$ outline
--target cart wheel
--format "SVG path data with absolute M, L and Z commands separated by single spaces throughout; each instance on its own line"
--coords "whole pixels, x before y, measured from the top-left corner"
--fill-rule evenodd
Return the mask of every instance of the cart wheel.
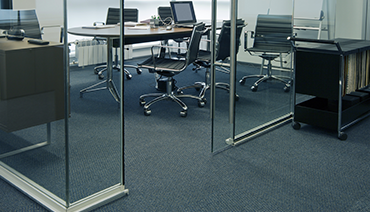
M 294 122 L 292 126 L 294 128 L 292 129 L 299 130 L 301 127 L 300 123 L 296 122 Z
M 346 133 L 342 132 L 340 132 L 338 136 L 339 139 L 343 141 L 347 139 L 347 137 L 348 137 Z

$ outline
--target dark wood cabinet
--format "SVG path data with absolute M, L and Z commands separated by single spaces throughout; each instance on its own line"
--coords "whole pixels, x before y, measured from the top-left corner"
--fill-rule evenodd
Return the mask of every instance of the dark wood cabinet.
M 0 42 L 0 129 L 10 132 L 50 122 L 64 118 L 64 79 L 63 56 L 63 46 L 58 43 L 51 43 L 47 45 L 37 45 L 28 43 L 26 39 L 19 41 L 11 41 L 1 37 Z

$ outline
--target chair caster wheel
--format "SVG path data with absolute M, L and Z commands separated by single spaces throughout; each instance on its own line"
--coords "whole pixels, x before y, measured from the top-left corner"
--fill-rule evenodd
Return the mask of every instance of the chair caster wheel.
M 142 72 L 142 70 L 138 68 L 136 70 L 137 74 L 141 74 Z
M 251 87 L 252 92 L 256 92 L 258 88 L 259 87 L 254 85 L 252 86 Z
M 292 129 L 299 130 L 301 127 L 300 123 L 296 122 L 294 122 L 292 126 L 294 128 Z
M 244 79 L 242 79 L 238 82 L 242 85 L 244 85 L 246 80 Z
M 140 106 L 144 106 L 146 103 L 144 99 L 140 99 L 139 102 Z
M 206 100 L 205 99 L 203 100 L 199 100 L 198 103 L 198 107 L 202 108 L 203 107 L 206 105 Z
M 151 114 L 151 110 L 149 109 L 144 109 L 144 115 L 146 116 L 150 116 Z
M 235 101 L 239 101 L 240 98 L 239 95 L 235 94 Z
M 284 92 L 289 92 L 290 90 L 290 86 L 285 86 L 284 88 Z
M 347 137 L 348 137 L 346 133 L 340 132 L 338 136 L 339 139 L 343 141 L 347 139 Z
M 96 69 L 94 69 L 94 74 L 98 74 L 100 72 Z
M 187 112 L 188 111 L 184 110 L 180 112 L 180 116 L 182 117 L 186 117 L 187 116 Z
M 98 74 L 98 78 L 100 79 L 104 79 L 104 75 L 102 74 Z
M 126 74 L 126 79 L 129 80 L 133 77 L 132 76 L 131 74 Z

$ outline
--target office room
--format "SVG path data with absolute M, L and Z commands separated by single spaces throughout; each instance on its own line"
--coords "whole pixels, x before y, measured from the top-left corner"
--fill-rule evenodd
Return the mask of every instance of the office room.
M 343 0 L 246 0 L 242 1 L 220 0 L 192 0 L 197 22 L 215 23 L 215 31 L 208 31 L 210 36 L 202 36 L 200 50 L 209 50 L 209 37 L 220 43 L 220 33 L 232 29 L 240 33 L 235 40 L 236 53 L 214 66 L 204 67 L 191 64 L 171 81 L 176 89 L 202 82 L 211 84 L 204 94 L 205 105 L 201 105 L 198 98 L 181 98 L 187 109 L 185 117 L 181 107 L 173 101 L 159 101 L 150 106 L 151 114 L 146 114 L 139 96 L 152 93 L 166 93 L 166 78 L 145 68 L 138 72 L 136 66 L 151 57 L 151 46 L 163 44 L 173 47 L 171 54 L 176 55 L 178 46 L 186 53 L 187 43 L 173 39 L 131 43 L 125 46 L 123 60 L 120 55 L 121 49 L 114 46 L 117 34 L 112 37 L 112 49 L 103 33 L 74 33 L 73 29 L 85 27 L 89 32 L 103 30 L 109 8 L 137 8 L 139 22 L 158 16 L 157 7 L 170 7 L 170 1 L 66 0 L 12 0 L 12 10 L 35 10 L 40 27 L 44 27 L 42 40 L 51 42 L 46 45 L 28 44 L 29 37 L 17 42 L 32 45 L 32 50 L 45 49 L 58 52 L 59 56 L 43 56 L 36 67 L 45 71 L 35 71 L 36 75 L 24 74 L 36 82 L 38 92 L 11 98 L 4 88 L 23 91 L 22 87 L 31 86 L 16 78 L 13 86 L 1 87 L 0 160 L 0 211 L 79 211 L 83 210 L 110 211 L 367 211 L 369 207 L 369 148 L 367 131 L 370 121 L 361 117 L 357 123 L 347 129 L 331 129 L 306 123 L 294 118 L 295 105 L 313 98 L 314 94 L 308 95 L 297 92 L 294 77 L 294 48 L 287 53 L 280 53 L 271 60 L 272 75 L 283 76 L 284 81 L 268 80 L 254 86 L 259 77 L 249 77 L 268 73 L 268 59 L 246 49 L 252 48 L 258 19 L 266 20 L 270 17 L 282 17 L 289 22 L 293 33 L 297 38 L 319 40 L 345 39 L 368 40 L 368 0 L 347 1 Z M 161 33 L 170 32 L 163 25 L 153 29 L 148 26 L 139 25 L 127 30 L 127 41 L 134 39 L 129 35 L 145 30 L 156 30 Z M 183 89 L 180 94 L 199 96 L 201 89 Z M 296 50 L 302 50 L 318 44 L 299 41 Z M 228 91 L 216 88 L 216 83 L 228 84 Z M 229 23 L 222 28 L 223 21 L 236 18 L 243 20 Z M 109 66 L 100 76 L 95 68 L 100 66 L 99 71 L 106 67 L 106 60 Z M 67 43 L 59 44 L 62 36 L 67 37 Z M 108 68 L 117 64 L 121 66 L 120 70 Z M 322 22 L 322 30 L 312 29 Z M 100 89 L 86 92 L 92 85 Z M 1 1 L 1 8 L 10 1 Z M 9 42 L 5 35 L 0 42 Z M 19 55 L 18 64 L 25 63 Z M 61 30 L 66 20 L 67 29 Z M 129 78 L 124 68 L 131 72 Z M 121 29 L 115 23 L 113 29 Z M 9 75 L 0 72 L 2 78 Z M 65 92 L 60 95 L 60 86 Z M 212 8 L 217 11 L 213 17 Z M 95 53 L 87 52 L 94 48 Z M 261 69 L 263 58 L 265 66 Z M 0 56 L 7 53 L 2 50 Z M 56 112 L 58 116 L 50 118 Z

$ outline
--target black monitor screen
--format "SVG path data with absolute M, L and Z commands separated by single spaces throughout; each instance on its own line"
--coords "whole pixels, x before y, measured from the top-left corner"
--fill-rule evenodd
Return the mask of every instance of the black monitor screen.
M 174 18 L 174 22 L 175 24 L 188 23 L 196 23 L 196 19 L 194 10 L 193 3 L 192 1 L 172 1 L 170 2 L 173 18 Z

